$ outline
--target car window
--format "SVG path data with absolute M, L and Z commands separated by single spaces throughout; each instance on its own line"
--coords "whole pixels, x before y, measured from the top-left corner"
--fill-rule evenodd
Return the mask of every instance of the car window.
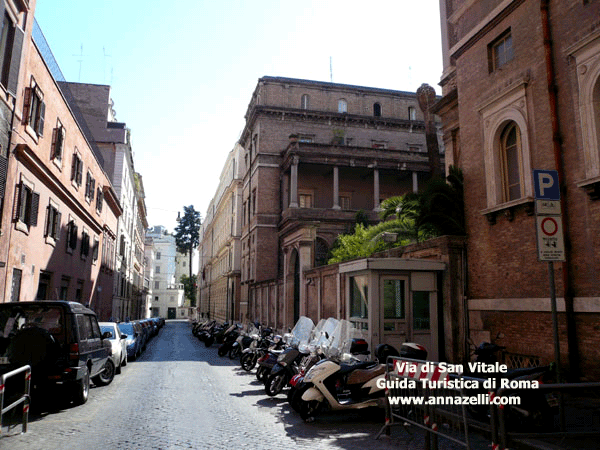
M 115 330 L 114 326 L 110 325 L 100 325 L 101 334 L 103 335 L 106 332 L 110 332 L 111 334 L 111 339 L 115 339 L 117 335 L 115 331 Z
M 98 325 L 98 323 L 96 317 L 92 316 L 87 316 L 88 320 L 90 321 L 90 325 L 92 330 L 92 334 L 93 338 L 98 339 L 101 337 L 100 329 Z
M 21 329 L 34 327 L 44 329 L 54 336 L 55 340 L 59 342 L 64 342 L 65 338 L 65 325 L 64 314 L 62 308 L 36 305 L 28 305 L 11 308 L 5 308 L 0 311 L 0 337 L 8 337 Z
M 129 337 L 133 337 L 133 333 L 134 333 L 132 325 L 127 323 L 122 323 L 118 325 L 118 326 L 120 330 L 123 334 L 127 334 Z
M 90 321 L 88 317 L 83 315 L 77 315 L 77 320 L 79 328 L 80 339 L 83 340 L 93 339 L 93 334 Z

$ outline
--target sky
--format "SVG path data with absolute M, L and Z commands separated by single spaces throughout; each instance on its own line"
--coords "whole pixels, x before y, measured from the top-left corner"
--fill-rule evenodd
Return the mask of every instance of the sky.
M 239 138 L 245 123 L 244 116 L 258 80 L 261 76 L 279 76 L 415 92 L 422 83 L 428 83 L 440 93 L 439 83 L 442 71 L 439 0 L 373 0 L 369 2 L 350 0 L 180 0 L 37 0 L 35 16 L 67 81 L 110 85 L 117 119 L 130 127 L 135 169 L 143 177 L 149 226 L 162 225 L 173 232 L 178 212 L 191 205 L 204 216 L 217 188 L 220 174 L 227 156 Z

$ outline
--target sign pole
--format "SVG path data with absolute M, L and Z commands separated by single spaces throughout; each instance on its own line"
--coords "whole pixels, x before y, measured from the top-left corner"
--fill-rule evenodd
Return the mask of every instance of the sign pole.
M 556 363 L 556 383 L 560 383 L 561 378 L 560 371 L 560 348 L 559 339 L 558 318 L 554 271 L 553 261 L 548 261 L 549 278 L 552 322 L 553 331 L 554 349 L 554 356 Z

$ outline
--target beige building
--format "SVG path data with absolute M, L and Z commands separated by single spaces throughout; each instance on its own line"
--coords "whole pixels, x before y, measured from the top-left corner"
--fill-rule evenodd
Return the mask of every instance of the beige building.
M 228 155 L 220 176 L 219 183 L 216 193 L 208 208 L 207 213 L 200 230 L 199 262 L 200 270 L 198 277 L 198 310 L 201 316 L 231 321 L 240 320 L 240 308 L 247 306 L 240 303 L 241 207 L 242 177 L 245 171 L 244 158 L 244 149 L 237 143 Z

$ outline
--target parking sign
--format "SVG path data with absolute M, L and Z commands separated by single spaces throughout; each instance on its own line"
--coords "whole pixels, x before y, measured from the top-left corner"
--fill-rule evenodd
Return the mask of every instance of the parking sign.
M 535 195 L 535 199 L 542 200 L 560 200 L 560 189 L 558 176 L 558 172 L 554 170 L 533 170 L 534 185 Z

